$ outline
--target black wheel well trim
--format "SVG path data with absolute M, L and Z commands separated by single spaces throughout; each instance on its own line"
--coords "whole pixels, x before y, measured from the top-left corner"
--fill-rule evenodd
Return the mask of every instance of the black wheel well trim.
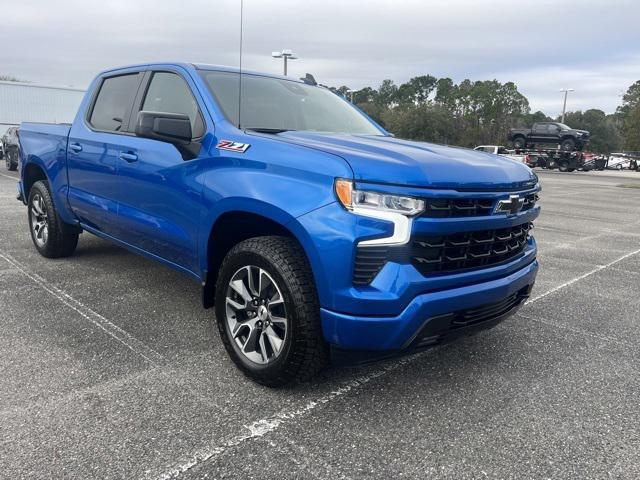
M 48 178 L 44 169 L 39 165 L 35 163 L 29 163 L 24 167 L 23 180 L 24 199 L 26 203 L 28 200 L 31 187 L 38 181 L 44 180 L 48 182 Z
M 203 272 L 202 291 L 202 299 L 203 307 L 207 309 L 214 306 L 215 288 L 219 269 L 226 254 L 236 245 L 240 242 L 248 239 L 263 236 L 281 236 L 293 239 L 297 242 L 311 266 L 307 253 L 296 235 L 285 225 L 269 217 L 249 211 L 239 210 L 226 211 L 218 217 L 210 229 L 207 244 L 207 269 Z M 226 233 L 220 235 L 221 231 Z

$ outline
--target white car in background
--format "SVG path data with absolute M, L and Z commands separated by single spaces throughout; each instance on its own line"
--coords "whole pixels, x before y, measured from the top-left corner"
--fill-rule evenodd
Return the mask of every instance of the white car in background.
M 507 150 L 505 146 L 487 145 L 482 145 L 474 148 L 475 151 L 481 151 L 498 155 L 526 164 L 526 155 L 522 154 L 516 154 L 514 150 Z
M 623 153 L 611 153 L 609 157 L 607 165 L 607 169 L 615 169 L 617 170 L 630 169 L 631 163 L 631 158 L 627 154 Z

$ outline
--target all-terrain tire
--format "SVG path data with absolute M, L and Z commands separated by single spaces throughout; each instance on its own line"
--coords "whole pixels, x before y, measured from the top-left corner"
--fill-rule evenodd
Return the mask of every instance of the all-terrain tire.
M 76 226 L 67 224 L 62 221 L 55 208 L 49 189 L 48 182 L 44 181 L 37 181 L 32 186 L 29 193 L 28 206 L 28 218 L 31 235 L 34 245 L 40 254 L 48 258 L 55 258 L 66 257 L 72 255 L 76 248 L 78 242 L 79 230 Z M 46 240 L 41 236 L 38 241 L 36 230 L 34 228 L 34 221 L 40 218 L 46 223 Z
M 325 367 L 328 362 L 328 346 L 324 340 L 321 328 L 319 300 L 311 270 L 304 252 L 296 241 L 290 238 L 277 236 L 253 237 L 234 246 L 225 257 L 219 271 L 215 292 L 215 321 L 211 320 L 217 327 L 226 350 L 239 369 L 246 375 L 258 383 L 272 387 L 282 386 L 288 383 L 308 380 Z M 241 269 L 250 266 L 261 268 L 270 275 L 281 290 L 287 317 L 287 334 L 277 357 L 265 364 L 256 363 L 247 358 L 233 337 L 227 319 L 227 297 L 229 285 L 234 275 Z

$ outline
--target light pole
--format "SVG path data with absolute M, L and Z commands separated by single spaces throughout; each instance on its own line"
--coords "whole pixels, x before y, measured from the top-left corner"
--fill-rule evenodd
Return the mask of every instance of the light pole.
M 284 49 L 280 52 L 272 52 L 272 57 L 275 58 L 283 58 L 284 60 L 284 74 L 286 77 L 287 73 L 287 68 L 288 60 L 293 60 L 298 58 L 298 57 L 294 55 L 292 51 L 289 49 Z
M 561 89 L 560 92 L 564 92 L 564 100 L 562 112 L 561 123 L 564 123 L 565 118 L 565 114 L 567 98 L 568 92 L 572 92 L 575 90 L 571 88 L 564 88 L 566 89 Z

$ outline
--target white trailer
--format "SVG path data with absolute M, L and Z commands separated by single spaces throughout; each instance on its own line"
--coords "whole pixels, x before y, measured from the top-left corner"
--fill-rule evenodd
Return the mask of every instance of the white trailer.
M 9 127 L 18 126 L 23 122 L 71 123 L 74 118 L 86 90 L 80 88 L 45 85 L 30 83 L 6 81 L 0 81 L 0 137 L 4 134 Z

